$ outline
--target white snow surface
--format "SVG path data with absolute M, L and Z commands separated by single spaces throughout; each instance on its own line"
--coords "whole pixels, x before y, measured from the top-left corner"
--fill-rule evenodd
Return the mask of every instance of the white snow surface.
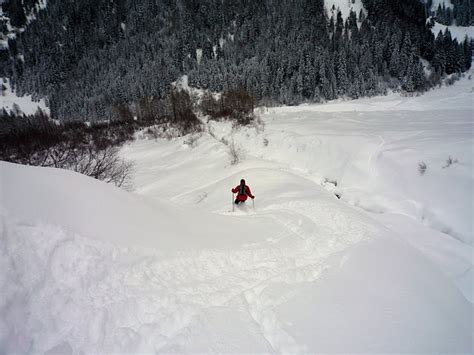
M 30 115 L 35 113 L 39 109 L 48 114 L 49 116 L 49 109 L 46 105 L 44 100 L 34 101 L 30 95 L 19 96 L 12 90 L 8 79 L 0 78 L 0 86 L 3 84 L 7 89 L 3 91 L 0 90 L 0 111 L 3 107 L 8 113 L 14 110 L 14 106 L 17 105 L 19 110 L 26 115 Z
M 471 39 L 474 39 L 474 26 L 458 26 L 454 25 L 448 26 L 435 22 L 435 24 L 432 30 L 433 33 L 436 37 L 440 31 L 445 32 L 446 28 L 448 28 L 451 34 L 451 37 L 457 39 L 459 43 L 460 42 L 464 41 L 466 37 L 466 36 Z
M 358 18 L 361 9 L 365 10 L 361 0 L 325 0 L 325 7 L 329 18 L 334 17 L 334 20 L 336 20 L 338 11 L 340 11 L 343 19 L 345 20 L 349 17 L 351 10 L 355 12 Z M 333 9 L 334 6 L 334 11 Z
M 123 148 L 123 156 L 135 163 L 134 191 L 129 192 L 68 171 L 0 163 L 0 353 L 302 353 L 355 352 L 364 353 L 473 353 L 473 256 L 472 241 L 473 153 L 472 81 L 465 78 L 449 87 L 443 87 L 419 97 L 406 98 L 395 95 L 345 102 L 268 109 L 260 114 L 264 125 L 237 129 L 224 122 L 207 122 L 205 133 L 172 140 L 138 140 Z M 245 178 L 256 196 L 254 209 L 250 201 L 232 211 L 230 190 L 241 178 Z M 234 166 L 229 164 L 229 141 L 240 151 L 242 162 Z M 422 176 L 418 170 L 418 163 L 423 160 L 428 167 Z M 449 156 L 458 161 L 443 169 Z
M 454 6 L 451 1 L 452 0 L 433 0 L 431 10 L 436 11 L 438 7 L 440 4 L 446 6 L 444 7 L 449 8 L 453 9 L 454 7 Z

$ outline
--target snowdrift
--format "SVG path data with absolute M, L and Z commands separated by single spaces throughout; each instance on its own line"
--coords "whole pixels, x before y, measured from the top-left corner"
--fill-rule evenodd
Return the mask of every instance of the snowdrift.
M 320 188 L 309 189 L 311 182 L 283 172 L 281 176 L 292 187 L 283 191 L 270 179 L 267 185 L 272 196 L 253 214 L 245 210 L 233 217 L 182 208 L 165 201 L 152 202 L 114 187 L 71 172 L 0 163 L 2 231 L 0 244 L 0 351 L 9 353 L 148 352 L 241 352 L 412 351 L 470 352 L 472 307 L 452 282 L 427 259 L 372 219 L 346 206 Z M 270 177 L 269 169 L 255 169 L 247 174 Z M 243 215 L 250 228 L 240 223 Z M 238 229 L 238 243 L 233 230 Z
M 131 246 L 151 247 L 163 251 L 221 247 L 240 244 L 250 241 L 247 237 L 254 226 L 252 220 L 244 223 L 234 220 L 228 220 L 221 216 L 203 214 L 198 211 L 184 208 L 167 201 L 147 198 L 127 192 L 116 187 L 73 172 L 57 169 L 21 166 L 0 161 L 1 203 L 0 207 L 11 217 L 25 224 L 38 223 L 58 226 L 82 236 L 108 242 Z M 269 235 L 275 234 L 275 230 L 270 221 L 266 227 Z M 225 240 L 209 238 L 214 235 L 225 235 Z

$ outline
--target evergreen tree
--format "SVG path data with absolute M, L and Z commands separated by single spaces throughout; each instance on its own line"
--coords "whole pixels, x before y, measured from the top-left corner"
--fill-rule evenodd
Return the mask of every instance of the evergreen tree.
M 337 54 L 336 61 L 336 71 L 337 93 L 338 96 L 342 96 L 347 93 L 349 84 L 347 75 L 346 58 L 345 54 L 344 49 L 340 49 Z

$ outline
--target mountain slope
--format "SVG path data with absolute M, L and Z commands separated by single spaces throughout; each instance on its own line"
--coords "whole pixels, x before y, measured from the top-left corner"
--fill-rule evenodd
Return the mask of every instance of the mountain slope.
M 49 209 L 48 218 L 28 219 L 14 208 L 15 200 L 2 198 L 3 231 L 1 240 L 2 350 L 8 352 L 40 352 L 54 350 L 62 352 L 202 352 L 257 351 L 265 352 L 334 351 L 469 351 L 471 334 L 470 315 L 472 308 L 450 281 L 420 254 L 371 219 L 338 204 L 321 190 L 314 192 L 316 199 L 294 178 L 290 178 L 301 191 L 305 191 L 304 197 L 292 194 L 293 205 L 283 205 L 268 216 L 285 222 L 267 238 L 268 227 L 264 216 L 248 216 L 240 221 L 238 229 L 245 244 L 235 246 L 229 233 L 238 217 L 227 217 L 228 229 L 218 233 L 201 218 L 201 224 L 188 223 L 205 231 L 217 245 L 226 244 L 225 249 L 190 250 L 195 234 L 180 235 L 179 220 L 170 209 L 162 205 L 153 209 L 156 216 L 167 215 L 168 221 L 177 223 L 173 229 L 167 229 L 165 220 L 159 219 L 160 228 L 155 235 L 157 250 L 121 246 L 115 243 L 120 214 L 113 222 L 108 220 L 109 209 L 100 214 L 99 221 L 83 219 L 81 224 L 91 224 L 98 232 L 86 238 L 66 226 L 64 211 Z M 18 175 L 19 167 L 1 163 L 1 175 L 15 194 L 25 191 L 35 200 L 51 208 L 64 198 L 63 208 L 93 189 L 102 206 L 114 205 L 127 210 L 129 215 L 149 209 L 149 204 L 130 203 L 135 197 L 99 182 L 70 173 L 42 168 L 40 174 L 50 178 L 37 180 L 37 168 L 21 167 L 21 178 L 12 184 L 9 177 Z M 325 208 L 312 208 L 312 219 L 292 218 L 291 206 L 310 207 L 314 200 Z M 55 196 L 47 200 L 34 196 L 40 186 L 47 191 L 54 186 Z M 171 242 L 189 251 L 163 253 L 162 246 Z M 130 235 L 127 244 L 140 243 L 144 236 L 139 233 Z M 89 213 L 86 205 L 76 205 L 80 212 Z M 192 221 L 200 215 L 190 212 L 185 216 Z M 151 217 L 143 232 L 154 222 Z M 407 339 L 404 345 L 396 340 Z M 253 226 L 247 233 L 245 225 Z M 207 241 L 199 239 L 204 247 Z
M 471 81 L 465 78 L 455 85 L 418 97 L 402 99 L 396 95 L 355 101 L 274 109 L 261 116 L 265 125 L 234 129 L 226 122 L 208 122 L 208 132 L 199 137 L 169 140 L 141 139 L 124 147 L 121 154 L 135 162 L 135 190 L 134 194 L 68 171 L 0 163 L 0 352 L 15 353 L 38 352 L 82 353 L 141 352 L 412 352 L 472 353 L 472 225 L 470 199 L 473 184 L 471 148 L 472 144 Z M 254 209 L 250 202 L 232 212 L 230 189 L 244 176 L 256 196 Z M 242 163 L 231 166 L 226 141 L 240 149 Z M 448 153 L 459 161 L 443 169 Z M 451 231 L 440 232 L 435 221 L 451 226 Z M 422 176 L 417 167 L 422 158 L 428 166 Z M 457 220 L 450 212 L 468 213 Z

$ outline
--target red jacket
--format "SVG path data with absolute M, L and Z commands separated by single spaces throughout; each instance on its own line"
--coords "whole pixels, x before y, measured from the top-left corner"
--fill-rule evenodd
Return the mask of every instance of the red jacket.
M 246 185 L 245 188 L 245 194 L 242 195 L 239 192 L 240 190 L 240 185 L 237 185 L 236 187 L 232 189 L 232 192 L 235 193 L 239 193 L 238 195 L 237 196 L 237 200 L 241 201 L 245 201 L 247 200 L 247 196 L 253 198 L 254 198 L 249 187 L 249 186 Z

